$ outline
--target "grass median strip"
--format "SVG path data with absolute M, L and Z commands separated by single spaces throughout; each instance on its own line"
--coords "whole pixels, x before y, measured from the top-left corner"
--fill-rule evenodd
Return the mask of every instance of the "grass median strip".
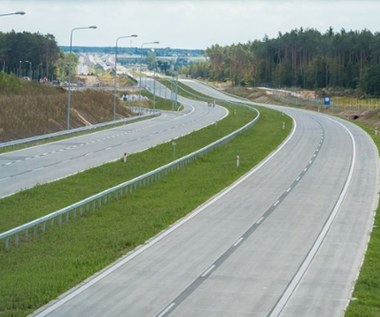
M 66 225 L 49 230 L 43 235 L 36 237 L 32 243 L 23 244 L 6 252 L 0 251 L 0 316 L 25 316 L 104 267 L 153 236 L 195 208 L 249 170 L 278 146 L 288 134 L 291 126 L 291 119 L 277 112 L 260 108 L 262 118 L 257 125 L 223 146 L 196 160 L 191 164 L 175 173 L 168 175 L 159 182 L 140 189 L 120 200 L 113 202 Z M 236 155 L 240 155 L 240 167 L 236 168 Z M 281 128 L 283 120 L 287 122 L 286 129 Z M 160 150 L 165 153 L 168 148 Z M 75 182 L 67 185 L 75 186 Z M 203 138 L 200 133 L 197 138 Z M 178 141 L 177 149 L 181 147 Z
M 0 200 L 0 216 L 2 220 L 0 223 L 0 233 L 8 230 L 74 203 L 101 191 L 138 176 L 170 162 L 173 158 L 173 151 L 171 143 L 168 142 L 143 152 L 130 155 L 127 164 L 123 164 L 122 160 L 103 165 L 55 182 L 36 186 L 33 188 Z M 243 108 L 239 108 L 236 115 L 231 115 L 218 123 L 200 130 L 176 140 L 176 156 L 180 157 L 190 153 L 218 139 L 239 128 L 253 119 L 256 115 L 254 111 Z M 120 157 L 124 154 L 120 152 Z

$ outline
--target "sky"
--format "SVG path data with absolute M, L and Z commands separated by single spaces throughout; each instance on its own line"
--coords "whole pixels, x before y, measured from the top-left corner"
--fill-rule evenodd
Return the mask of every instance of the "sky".
M 25 15 L 0 16 L 0 32 L 9 32 L 13 30 L 20 32 L 26 31 L 31 33 L 52 34 L 59 45 L 69 45 L 72 28 L 96 25 L 98 29 L 87 29 L 73 31 L 73 46 L 115 46 L 117 37 L 138 34 L 137 38 L 119 39 L 118 47 L 149 47 L 149 42 L 157 41 L 161 44 L 151 46 L 190 49 L 205 49 L 216 44 L 223 46 L 263 39 L 266 35 L 270 38 L 278 37 L 279 32 L 285 33 L 297 28 L 313 28 L 323 33 L 331 26 L 338 33 L 343 27 L 346 31 L 366 29 L 374 33 L 380 31 L 380 0 L 374 0 L 191 0 L 39 0 L 0 0 L 0 14 L 25 10 Z

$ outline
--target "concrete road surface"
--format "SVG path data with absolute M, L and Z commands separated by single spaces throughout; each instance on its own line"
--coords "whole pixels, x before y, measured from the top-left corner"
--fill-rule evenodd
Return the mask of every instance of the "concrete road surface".
M 228 113 L 226 109 L 218 106 L 210 109 L 205 102 L 199 102 L 182 98 L 180 100 L 185 109 L 181 112 L 164 112 L 157 118 L 129 124 L 123 126 L 69 139 L 12 152 L 0 154 L 0 198 L 31 187 L 39 183 L 49 182 L 122 157 L 125 152 L 134 153 L 192 132 L 211 124 L 225 117 Z M 162 92 L 167 91 L 161 87 Z
M 377 197 L 379 167 L 377 150 L 368 135 L 352 124 L 317 113 L 293 109 L 280 108 L 295 119 L 295 128 L 288 140 L 259 166 L 166 231 L 79 286 L 37 312 L 37 316 L 270 316 L 342 316 L 359 270 L 371 229 Z M 226 98 L 219 93 L 194 84 L 203 93 Z

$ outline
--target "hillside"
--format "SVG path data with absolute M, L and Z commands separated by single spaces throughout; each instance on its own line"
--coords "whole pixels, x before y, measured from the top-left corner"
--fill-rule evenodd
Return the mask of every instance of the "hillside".
M 67 123 L 67 91 L 61 87 L 55 87 L 31 81 L 21 81 L 20 87 L 16 89 L 0 89 L 0 142 L 5 142 L 11 140 L 65 130 Z M 71 127 L 75 128 L 83 126 L 112 120 L 113 116 L 112 97 L 111 92 L 91 90 L 85 90 L 83 91 L 73 91 L 71 102 Z M 129 116 L 127 109 L 117 102 L 116 114 L 118 118 Z

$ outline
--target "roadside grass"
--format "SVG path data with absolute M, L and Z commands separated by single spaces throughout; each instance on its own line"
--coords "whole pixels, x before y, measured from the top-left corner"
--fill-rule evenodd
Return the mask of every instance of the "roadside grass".
M 345 315 L 347 317 L 376 317 L 380 316 L 380 201 L 376 213 L 376 214 L 373 228 L 364 261 L 357 281 L 354 290 L 353 294 Z M 357 124 L 362 128 L 371 136 L 380 153 L 380 136 L 375 134 L 373 128 L 363 123 L 355 122 Z
M 179 89 L 177 93 L 186 98 L 202 100 L 209 100 L 214 99 L 209 96 L 201 93 L 184 84 L 181 82 L 177 81 L 177 85 Z M 160 79 L 157 79 L 160 83 L 171 89 L 173 81 L 172 79 L 162 78 L 158 78 Z
M 25 316 L 56 297 L 143 243 L 188 213 L 244 174 L 274 150 L 288 135 L 292 125 L 291 119 L 276 111 L 260 108 L 261 117 L 258 123 L 253 127 L 223 146 L 203 156 L 184 168 L 163 178 L 158 182 L 142 188 L 95 211 L 78 218 L 70 223 L 48 229 L 46 233 L 7 251 L 0 251 L 0 316 Z M 141 160 L 140 171 L 132 171 L 141 175 L 145 166 L 151 168 L 155 164 L 162 166 L 163 162 L 156 162 L 155 152 L 150 150 L 130 157 L 127 165 L 120 166 L 121 162 L 110 164 L 116 167 L 107 177 L 102 176 L 101 181 L 93 179 L 92 185 L 99 190 L 101 186 L 109 187 L 106 178 L 127 178 L 123 173 L 133 169 L 128 165 Z M 69 201 L 78 189 L 77 179 L 72 178 L 70 182 L 56 188 Z M 203 139 L 205 131 L 201 130 L 191 143 L 184 139 L 177 142 L 178 154 L 183 155 L 188 144 L 192 148 L 197 144 L 196 139 Z M 166 144 L 153 149 L 164 154 L 161 161 L 170 160 L 166 157 L 167 152 L 171 153 Z M 50 204 L 56 193 L 52 191 L 44 194 L 51 197 L 40 205 Z M 205 129 L 221 128 L 226 119 L 216 125 Z M 236 155 L 240 155 L 240 167 L 236 168 Z M 30 190 L 28 199 L 35 199 L 35 193 Z M 71 185 L 76 188 L 64 195 Z M 85 183 L 92 182 L 89 174 L 87 178 Z M 284 120 L 287 124 L 285 129 L 281 128 Z M 228 117 L 237 120 L 240 115 Z M 209 136 L 205 143 L 209 143 L 212 136 Z M 101 173 L 101 169 L 90 173 Z M 105 168 L 105 174 L 110 172 Z M 44 186 L 38 186 L 35 191 Z

